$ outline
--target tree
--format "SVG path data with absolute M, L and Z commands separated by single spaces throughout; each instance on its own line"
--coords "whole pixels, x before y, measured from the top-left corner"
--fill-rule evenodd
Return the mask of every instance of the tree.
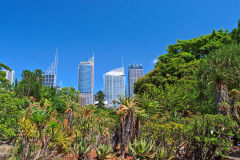
M 116 129 L 114 137 L 113 138 L 114 146 L 115 150 L 117 146 L 120 142 L 120 153 L 123 158 L 125 154 L 127 145 L 129 141 L 131 141 L 139 135 L 140 129 L 140 114 L 142 110 L 141 110 L 137 107 L 135 99 L 134 99 L 129 96 L 125 98 L 120 97 L 118 102 L 117 102 L 120 106 L 117 111 L 117 114 L 119 118 L 119 125 Z
M 19 99 L 15 97 L 14 92 L 4 89 L 0 89 L 0 141 L 7 140 L 12 140 L 16 135 L 18 131 L 18 124 L 17 124 L 19 119 L 23 114 L 22 101 Z
M 17 87 L 18 83 L 18 81 L 16 77 L 15 80 L 14 86 Z
M 9 67 L 2 63 L 0 63 L 0 85 L 1 83 L 5 85 L 9 82 L 6 78 L 5 79 L 6 74 L 3 70 L 2 72 L 2 69 L 9 70 L 11 70 Z
M 105 98 L 105 96 L 103 92 L 102 91 L 98 91 L 96 95 L 95 96 L 95 101 L 97 101 L 96 107 L 97 106 L 99 108 L 104 108 L 105 106 L 104 102 Z
M 79 107 L 79 92 L 74 89 L 76 88 L 70 87 L 64 87 L 66 88 L 62 88 L 58 93 L 58 94 L 62 99 L 63 97 L 64 102 L 66 102 L 66 106 L 69 108 L 68 111 L 68 126 L 72 127 L 73 114 L 74 116 L 73 112 L 75 108 Z
M 225 103 L 229 104 L 229 90 L 236 88 L 239 88 L 240 72 L 240 45 L 234 44 L 231 45 L 228 45 L 221 48 L 209 54 L 206 58 L 206 60 L 202 60 L 200 64 L 199 71 L 200 75 L 199 73 L 200 78 L 204 81 L 207 81 L 208 85 L 214 85 L 216 105 L 218 108 L 219 113 L 221 109 L 220 107 Z
M 170 45 L 167 48 L 167 53 L 158 57 L 158 61 L 155 66 L 154 70 L 150 72 L 136 82 L 134 88 L 134 92 L 142 95 L 145 91 L 145 86 L 148 84 L 152 84 L 159 88 L 160 84 L 163 88 L 166 83 L 171 84 L 182 82 L 192 83 L 192 81 L 196 81 L 196 77 L 193 76 L 195 71 L 198 67 L 199 59 L 206 56 L 212 51 L 219 48 L 224 45 L 232 43 L 232 40 L 228 32 L 221 29 L 217 31 L 213 30 L 212 34 L 205 35 L 201 35 L 200 37 L 187 40 L 178 40 L 176 44 Z
M 231 33 L 230 34 L 230 35 L 234 42 L 239 43 L 240 43 L 240 18 L 238 21 L 238 27 L 233 29 Z
M 43 79 L 44 81 L 44 76 L 42 71 L 38 69 L 37 69 L 32 72 L 29 70 L 24 70 L 22 73 L 22 79 L 18 84 L 16 87 L 16 92 L 19 97 L 28 96 L 28 97 L 32 96 L 40 100 L 40 91 L 43 85 L 42 86 Z

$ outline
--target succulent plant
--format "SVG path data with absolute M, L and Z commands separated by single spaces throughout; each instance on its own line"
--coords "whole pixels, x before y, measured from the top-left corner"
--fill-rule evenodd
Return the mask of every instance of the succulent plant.
M 114 155 L 112 153 L 112 149 L 111 145 L 100 144 L 97 149 L 96 152 L 97 156 L 97 160 L 104 160 L 112 158 Z
M 87 158 L 90 151 L 91 151 L 91 147 L 90 146 L 85 140 L 82 140 L 78 143 L 80 144 L 75 144 L 74 146 L 74 150 L 78 155 L 78 159 L 81 160 L 85 159 Z
M 157 147 L 157 149 L 155 153 L 155 159 L 160 160 L 164 160 L 168 159 L 168 155 L 169 156 L 167 151 L 166 148 L 162 147 Z
M 141 140 L 140 141 L 134 140 L 133 143 L 129 143 L 128 146 L 128 151 L 131 155 L 132 157 L 133 155 L 134 159 L 141 160 L 145 160 L 150 158 L 154 158 L 155 156 L 155 152 L 153 152 L 154 142 L 151 141 Z

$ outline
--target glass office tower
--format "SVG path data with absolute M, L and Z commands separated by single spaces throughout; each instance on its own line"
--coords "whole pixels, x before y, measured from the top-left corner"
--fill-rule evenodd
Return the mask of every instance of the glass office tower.
M 120 68 L 118 68 L 104 74 L 104 89 L 105 99 L 106 99 L 109 106 L 109 107 L 113 107 L 114 106 L 113 101 L 116 100 L 118 101 L 120 96 L 124 96 L 125 92 L 125 81 L 124 68 L 122 67 Z
M 56 48 L 55 60 L 54 61 L 49 67 L 45 73 L 44 76 L 45 80 L 44 78 L 43 85 L 45 86 L 52 87 L 56 87 L 57 77 L 57 73 L 58 57 L 58 53 Z
M 94 104 L 94 94 L 93 96 L 94 90 L 94 57 L 91 57 L 88 62 L 80 62 L 80 64 L 78 66 L 78 90 L 80 93 L 81 97 L 85 97 L 86 101 L 86 105 L 93 104 Z
M 134 89 L 134 84 L 138 79 L 138 78 L 143 76 L 143 69 L 142 65 L 136 64 L 131 64 L 133 65 L 129 65 L 128 72 L 128 86 L 129 96 L 130 94 L 133 98 L 135 95 L 133 91 Z

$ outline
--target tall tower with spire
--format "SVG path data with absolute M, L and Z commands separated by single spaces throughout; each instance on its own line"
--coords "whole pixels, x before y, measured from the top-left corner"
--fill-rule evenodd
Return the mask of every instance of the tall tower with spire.
M 80 62 L 80 64 L 78 66 L 78 91 L 80 92 L 80 96 L 84 99 L 86 100 L 86 105 L 93 104 L 94 104 L 94 51 L 93 53 L 93 57 L 91 58 L 86 62 Z
M 44 75 L 45 79 L 43 82 L 43 85 L 50 87 L 56 87 L 57 76 L 57 72 L 58 58 L 58 51 L 56 48 L 55 58 L 54 62 L 51 64 L 47 70 Z

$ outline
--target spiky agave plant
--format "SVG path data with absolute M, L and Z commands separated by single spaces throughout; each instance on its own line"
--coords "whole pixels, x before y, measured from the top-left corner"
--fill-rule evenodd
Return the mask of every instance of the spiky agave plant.
M 155 158 L 154 159 L 159 160 L 163 160 L 172 159 L 167 157 L 169 156 L 166 148 L 158 146 L 156 151 L 155 154 Z
M 75 144 L 74 146 L 74 150 L 76 154 L 77 152 L 78 158 L 80 160 L 82 160 L 87 158 L 90 151 L 91 151 L 91 147 L 90 146 L 85 140 L 82 140 L 78 143 L 80 144 Z
M 153 141 L 139 140 L 138 142 L 136 139 L 132 142 L 134 143 L 129 143 L 128 146 L 128 151 L 131 155 L 132 157 L 133 155 L 134 159 L 139 160 L 146 160 L 150 158 L 154 158 L 155 156 L 155 152 L 153 152 L 153 148 L 155 144 Z
M 96 151 L 97 157 L 96 156 L 97 160 L 104 160 L 112 158 L 114 155 L 112 153 L 112 149 L 111 145 L 100 144 L 97 149 Z

